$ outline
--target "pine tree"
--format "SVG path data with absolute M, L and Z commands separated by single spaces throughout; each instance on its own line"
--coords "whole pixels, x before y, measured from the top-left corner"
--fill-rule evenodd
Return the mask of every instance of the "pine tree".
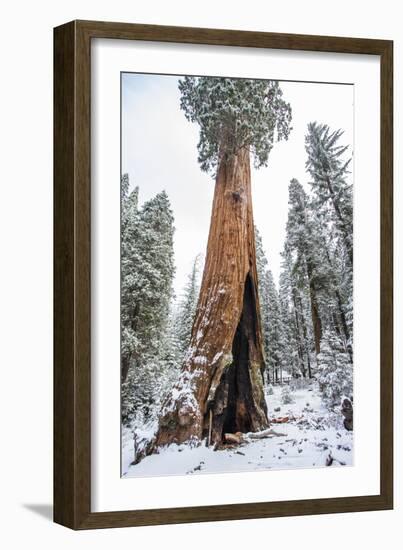
M 264 252 L 262 240 L 259 231 L 255 227 L 256 250 L 259 296 L 262 325 L 263 342 L 265 354 L 266 370 L 266 376 L 268 384 L 275 381 L 282 369 L 282 351 L 283 331 L 280 307 L 279 297 L 272 273 L 268 266 L 268 261 Z
M 148 346 L 158 351 L 161 333 L 164 329 L 168 318 L 170 302 L 173 294 L 172 284 L 175 271 L 173 245 L 173 236 L 174 232 L 173 217 L 168 197 L 164 190 L 144 204 L 141 211 L 142 245 L 141 258 L 142 256 L 141 291 L 142 306 L 139 314 L 144 322 L 137 329 L 143 331 Z
M 340 404 L 342 397 L 346 397 L 352 400 L 353 388 L 353 371 L 351 361 L 343 343 L 338 335 L 331 330 L 327 330 L 323 335 L 321 352 L 318 357 L 318 380 L 324 399 L 331 408 Z
M 266 377 L 268 382 L 270 383 L 271 362 L 270 343 L 270 301 L 267 280 L 267 268 L 268 262 L 263 249 L 262 238 L 257 228 L 255 226 L 256 254 L 256 260 L 260 308 L 260 312 L 262 328 L 263 348 L 264 346 Z
M 309 195 L 297 180 L 291 180 L 289 188 L 289 209 L 280 279 L 280 313 L 283 327 L 282 356 L 283 365 L 291 366 L 293 376 L 316 374 L 324 399 L 331 408 L 340 401 L 341 396 L 345 395 L 350 398 L 352 393 L 352 325 L 353 319 L 352 296 L 352 263 L 353 259 L 352 240 L 352 202 L 351 187 L 347 180 L 349 160 L 341 160 L 348 147 L 337 145 L 342 131 L 331 132 L 327 126 L 313 123 L 308 126 L 308 133 L 306 137 L 307 170 L 311 177 Z M 317 360 L 312 361 L 311 352 L 314 348 Z
M 131 359 L 139 353 L 140 342 L 136 333 L 137 315 L 139 303 L 140 286 L 135 278 L 141 267 L 141 257 L 139 253 L 141 237 L 141 222 L 138 207 L 138 186 L 129 194 L 129 176 L 124 174 L 121 181 L 121 236 L 121 331 L 122 335 L 121 354 L 121 368 L 122 382 L 126 381 Z
M 308 157 L 306 164 L 307 169 L 311 177 L 311 185 L 315 194 L 317 207 L 324 212 L 329 208 L 332 212 L 334 221 L 343 241 L 346 254 L 352 267 L 353 261 L 353 219 L 352 196 L 352 187 L 347 180 L 351 158 L 343 159 L 343 155 L 347 152 L 348 146 L 339 145 L 338 141 L 343 134 L 342 130 L 331 131 L 328 125 L 314 122 L 308 125 L 308 133 L 306 137 L 306 149 Z
M 305 277 L 309 290 L 312 323 L 314 335 L 316 355 L 320 352 L 320 345 L 323 321 L 320 309 L 320 294 L 324 284 L 322 271 L 323 261 L 323 244 L 314 222 L 314 218 L 308 197 L 298 180 L 292 179 L 289 186 L 289 211 L 287 225 L 287 245 L 293 257 L 294 264 L 293 269 L 295 277 L 299 279 L 299 286 L 303 287 Z M 301 318 L 303 332 L 306 332 L 305 314 Z M 301 300 L 298 295 L 295 300 Z
M 290 372 L 290 366 L 283 363 L 283 350 L 284 340 L 283 327 L 280 309 L 280 305 L 279 296 L 271 270 L 267 270 L 265 283 L 267 288 L 268 299 L 270 306 L 268 312 L 267 352 L 268 354 L 268 366 L 273 374 L 277 373 L 277 379 L 280 372 L 280 378 L 282 378 L 282 372 L 285 371 Z
M 174 272 L 173 243 L 173 218 L 167 194 L 163 191 L 145 203 L 141 209 L 138 208 L 138 187 L 129 193 L 128 178 L 123 177 L 122 184 L 121 300 L 121 325 L 122 399 L 122 418 L 127 423 L 139 414 L 143 418 L 149 417 L 155 404 L 155 397 L 161 394 L 161 383 L 166 351 L 164 344 L 167 333 Z
M 352 289 L 348 282 L 351 277 L 352 270 L 349 262 L 345 263 L 345 256 L 340 248 L 340 241 L 337 237 L 337 231 L 329 218 L 326 220 L 316 208 L 317 204 L 307 194 L 302 187 L 295 179 L 290 182 L 290 206 L 287 227 L 287 243 L 292 255 L 293 269 L 293 277 L 301 290 L 297 290 L 298 299 L 304 301 L 305 294 L 304 289 L 309 288 L 310 307 L 316 354 L 320 352 L 320 345 L 323 329 L 330 328 L 336 331 L 344 341 L 346 348 L 352 360 L 351 328 L 347 313 L 347 306 L 349 294 Z M 305 313 L 301 319 L 303 324 L 308 317 Z
M 164 371 L 166 372 L 167 382 L 168 383 L 164 385 L 168 387 L 171 385 L 171 381 L 177 376 L 179 368 L 183 359 L 183 355 L 178 336 L 178 331 L 177 312 L 173 301 L 172 301 L 166 326 L 165 332 L 161 335 L 162 337 L 160 348 L 160 358 L 164 365 Z
M 294 377 L 300 375 L 300 371 L 296 351 L 298 347 L 297 332 L 295 329 L 295 317 L 292 309 L 291 296 L 291 273 L 292 267 L 290 261 L 290 256 L 285 249 L 282 254 L 281 269 L 279 283 L 279 295 L 280 313 L 283 330 L 282 352 L 281 363 L 281 369 L 288 368 Z M 274 372 L 273 382 L 278 382 L 279 378 L 278 373 Z
M 295 377 L 312 377 L 312 364 L 310 351 L 312 346 L 312 330 L 309 330 L 309 325 L 312 325 L 310 308 L 308 307 L 309 301 L 309 286 L 307 278 L 301 275 L 300 271 L 297 269 L 287 241 L 286 241 L 282 255 L 282 260 L 280 280 L 280 309 L 283 327 L 284 336 L 283 345 L 283 368 L 289 371 Z
M 353 220 L 352 185 L 348 179 L 351 157 L 346 157 L 348 146 L 339 145 L 339 141 L 343 134 L 343 130 L 331 131 L 326 124 L 310 123 L 308 127 L 308 133 L 306 137 L 306 149 L 308 156 L 306 165 L 311 178 L 310 184 L 314 195 L 314 206 L 317 218 L 321 224 L 327 228 L 328 238 L 328 246 L 327 263 L 332 281 L 333 293 L 335 299 L 334 308 L 334 328 L 341 335 L 352 362 L 353 354 Z
M 189 346 L 190 342 L 192 328 L 195 317 L 200 287 L 199 275 L 200 271 L 200 254 L 194 260 L 184 291 L 178 307 L 177 320 L 177 331 L 179 348 L 183 358 Z

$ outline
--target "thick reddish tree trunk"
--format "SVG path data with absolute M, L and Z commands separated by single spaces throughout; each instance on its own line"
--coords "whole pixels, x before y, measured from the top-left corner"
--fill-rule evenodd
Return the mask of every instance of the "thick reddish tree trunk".
M 212 443 L 221 443 L 225 432 L 244 432 L 260 430 L 268 426 L 267 413 L 263 389 L 264 356 L 262 342 L 257 280 L 255 244 L 251 190 L 250 157 L 248 149 L 242 149 L 237 155 L 222 160 L 217 173 L 206 259 L 197 310 L 192 332 L 190 345 L 180 377 L 171 395 L 162 408 L 157 434 L 151 450 L 173 442 L 196 441 L 206 438 Z

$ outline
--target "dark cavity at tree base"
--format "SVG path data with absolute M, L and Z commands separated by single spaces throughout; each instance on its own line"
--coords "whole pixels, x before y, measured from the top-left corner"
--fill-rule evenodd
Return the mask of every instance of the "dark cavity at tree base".
M 246 278 L 243 296 L 243 310 L 235 334 L 232 346 L 232 362 L 224 371 L 213 401 L 209 403 L 204 420 L 203 438 L 207 438 L 208 443 L 220 444 L 225 441 L 224 433 L 249 432 L 257 431 L 268 427 L 267 416 L 267 408 L 262 394 L 256 396 L 256 386 L 261 389 L 261 384 L 254 384 L 257 376 L 262 376 L 262 370 L 264 366 L 256 357 L 257 346 L 256 337 L 256 294 L 250 273 Z

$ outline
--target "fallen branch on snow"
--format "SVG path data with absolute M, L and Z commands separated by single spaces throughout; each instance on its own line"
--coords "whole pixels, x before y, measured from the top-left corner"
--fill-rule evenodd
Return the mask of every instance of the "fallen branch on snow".
M 260 432 L 249 432 L 245 434 L 240 432 L 232 433 L 224 433 L 224 439 L 226 443 L 238 445 L 242 443 L 247 443 L 256 440 L 275 437 L 284 437 L 288 435 L 285 433 L 277 432 L 272 429 L 268 429 Z
M 284 437 L 288 435 L 286 433 L 276 432 L 276 431 L 272 429 L 268 429 L 260 432 L 250 432 L 246 434 L 245 433 L 245 438 L 253 440 L 268 438 L 273 437 Z

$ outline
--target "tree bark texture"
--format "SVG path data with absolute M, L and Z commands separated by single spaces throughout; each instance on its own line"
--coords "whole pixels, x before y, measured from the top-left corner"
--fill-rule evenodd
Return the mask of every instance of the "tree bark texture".
M 179 379 L 171 395 L 163 406 L 153 449 L 175 442 L 198 441 L 208 436 L 211 443 L 222 444 L 225 432 L 247 432 L 258 431 L 268 427 L 267 411 L 263 388 L 264 358 L 259 305 L 251 189 L 250 156 L 249 149 L 243 148 L 235 155 L 222 158 L 217 172 L 206 258 L 198 304 L 189 347 Z
M 126 356 L 122 356 L 121 361 L 121 383 L 124 383 L 127 377 L 129 370 L 130 362 L 128 357 Z

